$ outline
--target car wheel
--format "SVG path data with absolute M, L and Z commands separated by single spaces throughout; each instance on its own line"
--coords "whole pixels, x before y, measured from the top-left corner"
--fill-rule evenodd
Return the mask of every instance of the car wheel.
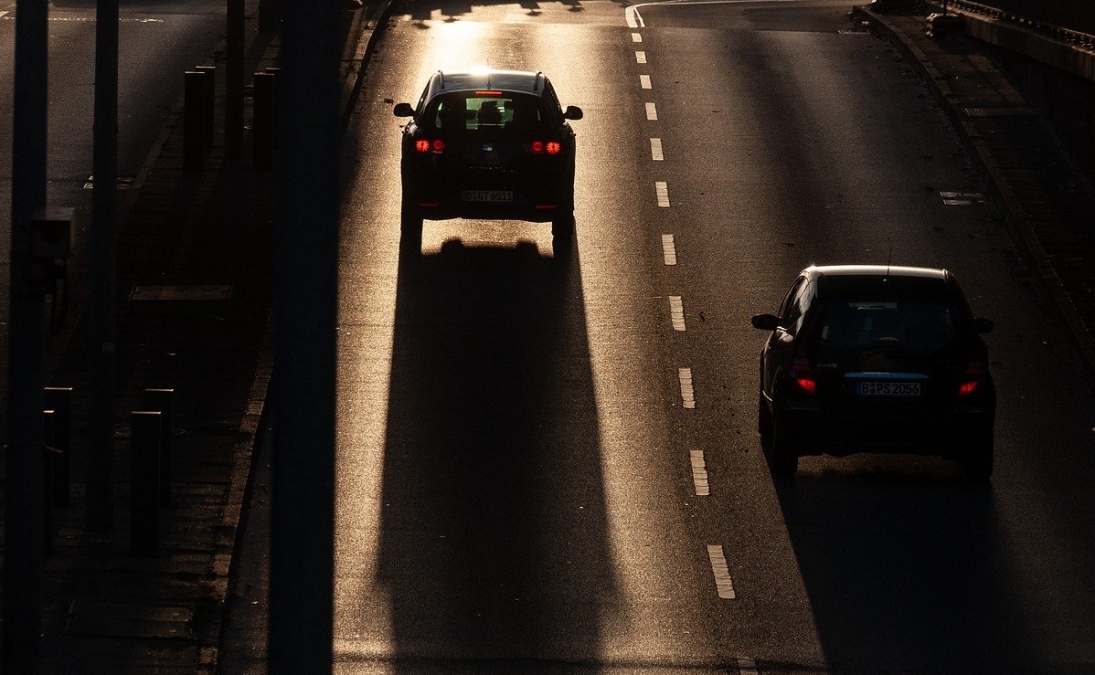
M 976 484 L 987 484 L 991 479 L 994 467 L 994 442 L 991 430 L 979 440 L 973 444 L 961 461 L 962 466 L 969 480 Z
M 411 204 L 403 202 L 401 212 L 401 234 L 405 236 L 417 237 L 421 237 L 423 222 L 423 218 Z
M 567 214 L 557 216 L 552 222 L 552 234 L 555 240 L 564 240 L 569 241 L 574 237 L 575 231 L 575 219 L 572 212 Z
M 771 469 L 774 474 L 781 476 L 793 476 L 797 471 L 799 459 L 793 432 L 786 423 L 781 424 L 777 421 L 773 421 L 771 440 Z
M 758 430 L 762 447 L 766 450 L 771 450 L 773 429 L 772 424 L 771 413 L 762 392 L 758 396 Z

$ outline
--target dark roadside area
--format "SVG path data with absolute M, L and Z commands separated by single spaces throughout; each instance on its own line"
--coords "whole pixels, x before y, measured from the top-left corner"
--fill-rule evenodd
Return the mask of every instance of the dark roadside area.
M 140 410 L 145 388 L 174 388 L 172 430 L 172 506 L 159 511 L 159 556 L 152 558 L 130 555 L 130 419 L 118 419 L 115 461 L 115 523 L 110 533 L 84 531 L 86 392 L 85 320 L 78 305 L 72 308 L 72 330 L 51 344 L 48 385 L 72 387 L 73 412 L 71 505 L 51 509 L 52 550 L 46 558 L 42 673 L 223 673 L 222 637 L 237 551 L 250 500 L 252 462 L 261 441 L 272 361 L 274 173 L 252 170 L 249 160 L 225 160 L 221 132 L 202 172 L 184 172 L 181 116 L 169 124 L 133 187 L 124 196 L 118 251 L 118 410 Z M 982 45 L 960 35 L 936 38 L 926 35 L 926 12 L 918 8 L 855 9 L 852 20 L 893 42 L 948 112 L 1011 231 L 1072 334 L 1090 372 L 1095 360 L 1089 327 L 1095 319 L 1091 261 L 1095 260 L 1095 200 L 1042 118 L 1024 101 Z M 343 73 L 346 110 L 352 108 L 376 26 L 387 18 L 388 1 L 345 14 Z M 277 39 L 258 32 L 254 3 L 248 3 L 247 73 L 277 65 Z M 70 273 L 87 275 L 78 257 Z M 246 672 L 265 672 L 259 657 Z
M 116 375 L 118 400 L 113 459 L 113 527 L 107 532 L 86 529 L 88 378 L 86 294 L 90 253 L 80 242 L 68 266 L 73 296 L 63 331 L 47 339 L 46 387 L 71 388 L 70 479 L 63 482 L 47 514 L 47 551 L 44 561 L 41 672 L 47 674 L 215 673 L 218 667 L 227 598 L 231 590 L 235 552 L 247 505 L 254 451 L 261 442 L 273 365 L 274 220 L 278 205 L 275 170 L 254 169 L 251 127 L 253 107 L 252 73 L 278 67 L 278 33 L 259 31 L 258 0 L 247 0 L 245 36 L 245 149 L 242 158 L 225 157 L 224 128 L 225 53 L 222 45 L 205 63 L 216 65 L 216 131 L 201 170 L 184 170 L 184 119 L 181 99 L 133 184 L 118 192 Z M 157 509 L 158 537 L 131 538 L 133 416 L 128 411 L 148 410 L 146 389 L 170 389 L 170 503 Z M 344 122 L 348 120 L 377 24 L 384 20 L 390 2 L 378 0 L 356 7 L 347 1 L 341 23 Z M 157 555 L 134 553 L 154 543 Z M 86 226 L 91 214 L 77 211 Z

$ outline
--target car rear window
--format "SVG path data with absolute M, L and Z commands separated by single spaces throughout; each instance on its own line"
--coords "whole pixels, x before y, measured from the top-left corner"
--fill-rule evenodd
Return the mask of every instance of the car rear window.
M 849 356 L 879 349 L 891 349 L 909 355 L 931 355 L 956 343 L 960 313 L 948 303 L 932 301 L 890 300 L 870 300 L 866 301 L 832 301 L 825 305 L 814 328 L 816 354 L 817 358 Z
M 465 92 L 443 95 L 435 98 L 426 109 L 419 123 L 421 127 L 451 131 L 503 131 L 520 134 L 539 134 L 549 129 L 547 111 L 540 97 L 516 92 Z

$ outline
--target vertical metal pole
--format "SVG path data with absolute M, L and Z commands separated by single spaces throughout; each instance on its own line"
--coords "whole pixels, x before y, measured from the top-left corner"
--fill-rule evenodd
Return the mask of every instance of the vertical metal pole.
M 52 532 L 53 528 L 52 510 L 54 505 L 54 479 L 56 467 L 55 463 L 57 451 L 55 445 L 56 431 L 56 412 L 51 409 L 45 409 L 43 413 L 43 425 L 44 437 L 43 460 L 43 552 L 47 555 L 52 554 L 53 546 Z
M 270 613 L 268 628 L 269 675 L 316 675 L 332 673 L 332 635 L 334 551 L 335 375 L 337 260 L 339 206 L 338 185 L 339 18 L 342 3 L 286 0 L 282 32 L 281 71 L 278 77 L 280 218 L 277 225 L 276 358 L 274 413 L 278 425 L 273 435 L 271 524 Z
M 55 410 L 55 431 L 52 444 L 61 452 L 55 457 L 54 470 L 54 506 L 71 506 L 71 403 L 72 387 L 46 387 L 44 391 L 44 400 L 46 409 Z
M 115 352 L 116 330 L 116 260 L 118 97 L 118 32 L 119 0 L 98 0 L 97 5 L 93 140 L 93 212 L 90 236 L 91 262 L 91 288 L 88 317 L 89 415 L 88 423 L 89 455 L 85 524 L 90 531 L 107 531 L 113 527 L 114 473 L 113 463 L 116 384 Z
M 244 148 L 244 89 L 245 67 L 244 61 L 245 43 L 245 0 L 227 0 L 226 69 L 225 118 L 225 153 L 227 157 L 238 158 L 242 156 Z
M 275 74 L 258 72 L 254 74 L 253 85 L 252 156 L 252 167 L 257 170 L 270 170 L 273 165 L 274 129 L 274 120 L 276 105 Z
M 206 90 L 205 85 L 205 75 L 197 71 L 185 71 L 184 79 L 184 171 L 201 171 L 204 167 L 205 143 L 203 126 L 205 114 L 204 110 Z
M 216 66 L 196 66 L 193 70 L 204 74 L 205 92 L 203 98 L 203 115 L 202 119 L 204 144 L 206 148 L 213 148 L 215 139 L 215 109 L 216 87 Z
M 48 0 L 16 0 L 16 12 L 13 96 L 13 149 L 12 168 L 9 337 L 9 371 L 7 407 L 8 437 L 4 458 L 6 464 L 3 581 L 3 618 L 2 665 L 5 672 L 34 675 L 40 672 L 43 576 L 43 428 L 41 414 L 43 407 L 43 313 L 44 293 L 27 282 L 34 265 L 31 223 L 34 210 L 46 207 L 48 94 Z
M 160 424 L 160 440 L 159 505 L 164 508 L 169 508 L 173 506 L 172 490 L 172 476 L 173 404 L 174 389 L 168 388 L 149 388 L 144 390 L 144 405 L 146 410 L 155 411 L 161 413 Z

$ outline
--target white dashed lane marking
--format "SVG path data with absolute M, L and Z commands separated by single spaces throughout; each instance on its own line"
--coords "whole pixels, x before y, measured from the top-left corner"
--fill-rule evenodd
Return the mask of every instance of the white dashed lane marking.
M 663 254 L 664 264 L 668 266 L 677 265 L 677 260 L 674 237 L 672 234 L 663 234 L 662 238 Z
M 706 468 L 704 455 L 702 451 L 692 450 L 690 454 L 696 496 L 706 496 L 710 495 L 710 488 Z
M 757 671 L 755 660 L 747 657 L 738 657 L 737 659 L 738 671 L 739 675 L 758 675 L 758 669 Z
M 659 180 L 655 185 L 658 207 L 669 207 L 670 205 L 668 189 L 667 183 Z
M 636 43 L 640 43 L 643 41 L 641 33 L 632 33 L 631 35 L 632 41 Z
M 708 545 L 707 547 L 709 558 L 715 579 L 717 592 L 719 597 L 725 599 L 735 599 L 736 595 L 730 575 L 726 558 L 721 545 Z
M 650 141 L 652 160 L 655 161 L 663 161 L 664 157 L 662 149 L 662 142 L 660 138 L 651 138 Z
M 669 296 L 671 322 L 674 330 L 680 332 L 684 332 L 686 328 L 682 297 L 678 296 Z
M 641 88 L 645 90 L 652 89 L 651 80 L 649 75 L 640 75 L 640 80 Z
M 694 409 L 696 405 L 691 368 L 679 368 L 678 374 L 683 404 L 684 409 Z
M 635 53 L 636 59 L 637 64 L 646 64 L 647 62 L 646 55 L 645 51 L 636 51 Z
M 655 121 L 658 119 L 657 114 L 656 107 L 655 103 L 651 102 L 647 102 L 645 105 L 646 110 L 646 114 L 648 121 Z

